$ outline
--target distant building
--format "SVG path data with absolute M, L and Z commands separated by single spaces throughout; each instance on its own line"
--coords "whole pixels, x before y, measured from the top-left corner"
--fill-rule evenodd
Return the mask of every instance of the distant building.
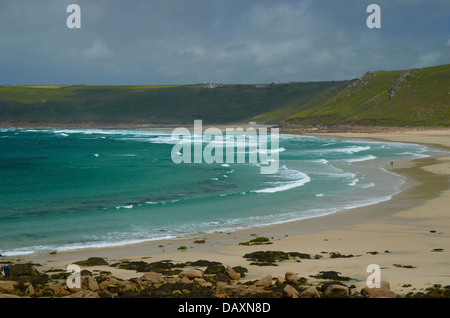
M 213 83 L 205 82 L 204 88 L 217 88 L 219 85 L 215 83 Z

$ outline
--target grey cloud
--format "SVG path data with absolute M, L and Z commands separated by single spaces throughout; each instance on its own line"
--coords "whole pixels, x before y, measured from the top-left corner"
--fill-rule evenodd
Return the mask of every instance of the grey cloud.
M 401 69 L 449 63 L 449 51 L 448 24 L 450 8 L 448 1 L 404 0 L 399 1 L 377 0 L 382 9 L 382 30 L 369 30 L 365 24 L 367 14 L 365 8 L 373 1 L 349 0 L 338 1 L 332 0 L 244 0 L 152 0 L 107 0 L 0 0 L 0 84 L 15 83 L 130 84 L 146 84 L 195 83 L 201 81 L 216 81 L 226 83 L 241 83 L 346 79 L 358 77 L 368 70 L 388 69 Z M 82 29 L 70 31 L 65 25 L 67 15 L 66 8 L 69 3 L 79 3 L 82 14 Z

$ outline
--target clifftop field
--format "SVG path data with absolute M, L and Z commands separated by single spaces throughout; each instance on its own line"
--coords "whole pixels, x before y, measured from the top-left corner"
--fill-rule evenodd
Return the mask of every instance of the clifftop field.
M 82 126 L 109 125 L 163 125 L 192 124 L 195 119 L 202 119 L 205 124 L 240 124 L 252 121 L 266 124 L 299 125 L 303 126 L 316 125 L 395 126 L 450 126 L 450 64 L 439 66 L 409 70 L 368 72 L 359 79 L 343 81 L 313 82 L 297 82 L 284 84 L 234 85 L 230 84 L 209 88 L 204 85 L 118 86 L 0 86 L 0 126 L 5 127 L 17 127 L 31 125 L 75 125 Z

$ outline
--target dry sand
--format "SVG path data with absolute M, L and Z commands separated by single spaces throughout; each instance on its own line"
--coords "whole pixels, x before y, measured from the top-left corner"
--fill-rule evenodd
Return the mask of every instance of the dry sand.
M 44 254 L 26 256 L 22 258 L 8 258 L 18 262 L 31 262 L 41 264 L 40 270 L 55 268 L 65 269 L 68 264 L 94 256 L 105 258 L 111 263 L 121 260 L 142 260 L 148 262 L 171 260 L 176 262 L 195 261 L 201 259 L 220 262 L 232 266 L 242 265 L 250 271 L 245 279 L 254 280 L 269 274 L 274 276 L 283 275 L 288 271 L 295 272 L 311 281 L 316 281 L 308 276 L 323 271 L 333 270 L 354 279 L 349 284 L 355 284 L 358 289 L 363 288 L 369 275 L 366 271 L 368 264 L 378 264 L 381 268 L 381 279 L 391 282 L 391 289 L 398 293 L 422 290 L 434 284 L 450 285 L 450 155 L 438 158 L 427 158 L 406 162 L 396 162 L 394 170 L 407 178 L 404 190 L 389 201 L 366 207 L 353 209 L 323 217 L 228 233 L 217 233 L 200 235 L 168 241 L 151 242 L 121 247 L 58 253 L 54 255 Z M 450 149 L 450 130 L 428 131 L 415 131 L 404 132 L 320 134 L 326 136 L 419 143 Z M 277 266 L 255 266 L 243 258 L 244 254 L 260 250 L 274 250 L 322 255 L 320 259 L 302 259 L 300 263 L 293 260 L 279 262 Z M 114 275 L 126 279 L 143 276 L 133 271 L 120 270 L 107 266 L 98 266 L 86 269 L 111 271 Z M 241 246 L 237 243 L 253 239 L 254 235 L 270 237 L 273 245 Z M 329 258 L 330 252 L 338 252 L 345 255 L 354 254 L 351 258 Z M 188 246 L 188 251 L 176 250 L 181 245 Z M 397 267 L 393 264 L 410 265 L 415 268 Z M 205 244 L 194 243 L 197 239 L 205 239 Z M 374 256 L 367 252 L 378 252 Z

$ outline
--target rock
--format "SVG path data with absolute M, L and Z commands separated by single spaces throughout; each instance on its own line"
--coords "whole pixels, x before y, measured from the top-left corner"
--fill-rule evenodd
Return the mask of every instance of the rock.
M 446 297 L 446 290 L 441 289 L 437 289 L 429 292 L 425 295 L 425 297 L 430 298 L 442 298 Z
M 225 273 L 225 267 L 221 264 L 208 264 L 208 265 L 204 272 L 206 274 L 214 274 Z
M 36 266 L 32 264 L 15 264 L 10 266 L 10 280 L 16 281 L 20 284 L 25 284 L 23 283 L 29 282 L 36 286 L 39 284 L 45 285 L 44 284 L 48 283 L 48 279 L 49 279 L 47 274 L 43 274 L 38 271 L 32 266 Z
M 31 283 L 25 283 L 24 286 L 25 287 L 24 294 L 28 296 L 33 296 L 35 295 L 35 291 L 34 288 Z
M 186 269 L 188 270 L 183 270 L 179 275 L 180 278 L 186 277 L 190 279 L 201 278 L 203 277 L 203 273 L 199 270 L 191 269 Z
M 147 273 L 146 273 L 142 276 L 140 278 L 141 281 L 146 281 L 153 284 L 156 283 L 160 283 L 164 282 L 164 278 L 162 274 L 161 273 L 149 272 Z
M 125 281 L 121 281 L 119 282 L 120 290 L 123 291 L 131 291 L 135 290 L 135 286 L 130 281 L 126 280 Z
M 256 286 L 263 286 L 268 287 L 272 285 L 272 275 L 268 275 L 262 278 L 253 284 Z
M 82 290 L 80 291 L 79 291 L 70 295 L 62 297 L 63 298 L 100 298 L 100 296 L 95 292 L 87 290 Z
M 280 276 L 278 276 L 275 280 L 275 284 L 278 286 L 280 286 L 284 284 L 286 280 L 284 277 Z
M 228 284 L 224 282 L 218 281 L 216 287 L 216 297 L 224 298 L 225 296 L 232 297 L 242 297 L 253 296 L 257 294 L 263 294 L 269 292 L 257 286 L 252 285 L 232 284 Z
M 247 253 L 243 257 L 251 261 L 266 263 L 273 263 L 279 261 L 288 260 L 297 257 L 301 259 L 309 259 L 311 258 L 309 254 L 294 252 L 270 251 L 255 251 L 257 252 Z
M 210 282 L 205 282 L 207 281 L 200 283 L 199 282 L 200 286 L 210 288 L 214 285 Z
M 108 265 L 108 263 L 105 259 L 98 257 L 91 257 L 86 260 L 80 261 L 73 263 L 82 266 L 95 266 L 104 265 Z
M 325 294 L 325 297 L 330 298 L 344 298 L 349 296 L 349 288 L 345 286 L 341 285 L 333 284 L 327 287 L 324 294 Z
M 299 283 L 300 279 L 300 277 L 296 274 L 292 272 L 288 271 L 285 275 L 286 282 L 289 283 L 297 285 Z
M 396 294 L 392 291 L 383 289 L 374 289 L 370 294 L 370 298 L 396 298 Z
M 230 266 L 227 266 L 225 272 L 228 277 L 233 280 L 238 280 L 242 277 L 241 276 L 240 274 L 235 272 Z
M 83 276 L 81 279 L 81 285 L 82 289 L 90 290 L 91 291 L 95 292 L 99 290 L 99 286 L 98 284 L 92 277 L 88 276 Z
M 21 297 L 17 295 L 11 294 L 0 294 L 0 298 L 27 298 L 25 297 Z
M 240 266 L 237 266 L 233 267 L 233 269 L 235 272 L 240 274 L 241 278 L 245 277 L 247 272 L 248 272 L 248 269 L 244 267 Z
M 69 290 L 63 289 L 59 294 L 59 296 L 63 297 L 71 295 L 71 292 Z
M 50 285 L 48 286 L 50 290 L 52 290 L 55 295 L 59 295 L 60 293 L 64 288 L 64 287 L 61 283 L 57 283 L 57 284 Z
M 207 281 L 203 278 L 195 278 L 194 281 L 195 282 L 199 284 L 207 283 L 205 282 Z
M 9 281 L 0 281 L 0 292 L 10 292 L 14 291 L 15 287 L 18 285 L 17 282 Z
M 182 278 L 181 276 L 180 283 L 185 284 L 189 284 L 193 282 L 193 281 L 190 280 L 187 276 L 183 276 Z
M 300 298 L 320 298 L 320 294 L 318 290 L 314 287 L 310 287 L 299 294 Z
M 111 276 L 104 276 L 103 278 L 104 280 L 99 283 L 99 289 L 102 290 L 106 290 L 109 288 L 115 287 L 119 287 L 120 281 L 115 278 Z
M 361 289 L 361 293 L 363 296 L 370 297 L 372 293 L 373 292 L 377 290 L 383 290 L 390 291 L 390 283 L 386 281 L 381 281 L 380 284 L 380 288 L 370 288 L 367 286 Z
M 297 290 L 292 286 L 290 285 L 286 285 L 284 289 L 283 288 L 283 292 L 287 297 L 292 298 L 299 298 L 299 294 Z
M 180 282 L 180 278 L 176 277 L 168 277 L 170 278 L 166 278 L 165 281 L 166 283 L 173 284 L 178 283 Z
M 338 275 L 341 273 L 334 271 L 322 271 L 317 275 L 312 276 L 312 277 L 320 279 L 328 279 L 338 281 L 347 281 L 351 279 L 350 277 L 340 276 Z

